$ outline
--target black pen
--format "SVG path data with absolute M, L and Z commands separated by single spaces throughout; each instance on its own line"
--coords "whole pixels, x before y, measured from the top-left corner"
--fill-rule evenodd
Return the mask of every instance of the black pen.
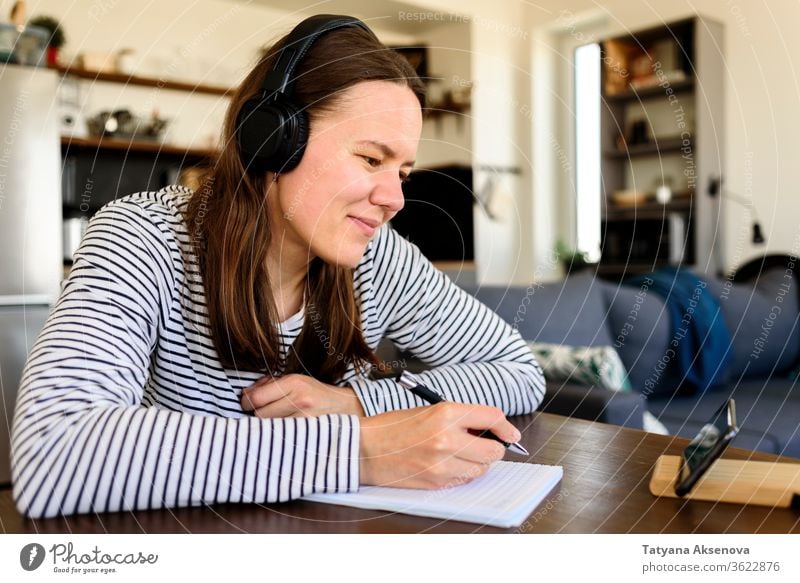
M 397 382 L 404 388 L 431 404 L 436 404 L 445 400 L 438 394 L 418 381 L 416 377 L 407 371 L 403 371 L 397 377 Z M 518 443 L 508 443 L 498 437 L 488 429 L 480 432 L 477 436 L 485 438 L 492 439 L 504 445 L 508 450 L 521 455 L 530 455 L 528 451 Z

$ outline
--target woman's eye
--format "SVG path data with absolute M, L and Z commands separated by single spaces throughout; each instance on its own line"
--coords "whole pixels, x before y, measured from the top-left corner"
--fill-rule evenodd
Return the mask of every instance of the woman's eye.
M 381 166 L 382 162 L 381 160 L 368 156 L 362 156 L 363 159 L 367 162 L 369 166 L 376 168 Z
M 401 183 L 406 183 L 410 181 L 411 177 L 409 173 L 407 173 L 401 172 L 399 175 Z

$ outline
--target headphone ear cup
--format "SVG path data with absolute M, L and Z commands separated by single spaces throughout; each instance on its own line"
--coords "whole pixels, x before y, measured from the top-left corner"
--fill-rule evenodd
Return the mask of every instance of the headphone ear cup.
M 242 163 L 248 173 L 258 175 L 268 171 L 279 172 L 286 172 L 296 167 L 303 155 L 308 137 L 308 125 L 306 113 L 287 101 L 266 103 L 258 98 L 245 103 L 238 116 L 236 134 Z
M 299 163 L 304 153 L 308 141 L 309 131 L 309 126 L 307 113 L 302 109 L 296 107 L 292 104 L 284 103 L 287 112 L 285 139 L 280 157 L 276 156 L 276 162 L 280 162 L 279 166 L 273 170 L 280 172 L 287 172 L 295 168 Z

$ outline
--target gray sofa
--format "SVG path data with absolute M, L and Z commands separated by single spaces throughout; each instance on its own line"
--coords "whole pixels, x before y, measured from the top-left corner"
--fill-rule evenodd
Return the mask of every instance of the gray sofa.
M 735 397 L 741 430 L 733 445 L 741 447 L 800 458 L 800 389 L 789 374 L 800 356 L 800 327 L 798 323 L 798 289 L 792 274 L 780 266 L 759 274 L 751 282 L 735 283 L 731 280 L 709 281 L 708 287 L 719 300 L 726 323 L 731 332 L 730 358 L 725 382 L 700 394 L 686 389 L 673 359 L 664 358 L 674 334 L 664 300 L 651 291 L 607 282 L 587 273 L 575 274 L 558 283 L 524 287 L 482 287 L 468 290 L 510 323 L 515 323 L 525 340 L 580 346 L 614 346 L 626 367 L 634 392 L 622 393 L 563 383 L 548 383 L 548 393 L 541 410 L 634 427 L 641 427 L 644 407 L 652 413 L 674 434 L 691 438 L 726 398 Z

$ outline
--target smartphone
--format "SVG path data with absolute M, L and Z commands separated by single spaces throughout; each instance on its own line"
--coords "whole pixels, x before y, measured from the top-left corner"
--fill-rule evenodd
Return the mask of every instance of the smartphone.
M 684 450 L 676 484 L 675 491 L 678 496 L 683 496 L 689 493 L 700 478 L 727 447 L 739 431 L 736 420 L 735 401 L 729 398 L 714 414 L 707 424 L 703 426 L 699 432 Z

